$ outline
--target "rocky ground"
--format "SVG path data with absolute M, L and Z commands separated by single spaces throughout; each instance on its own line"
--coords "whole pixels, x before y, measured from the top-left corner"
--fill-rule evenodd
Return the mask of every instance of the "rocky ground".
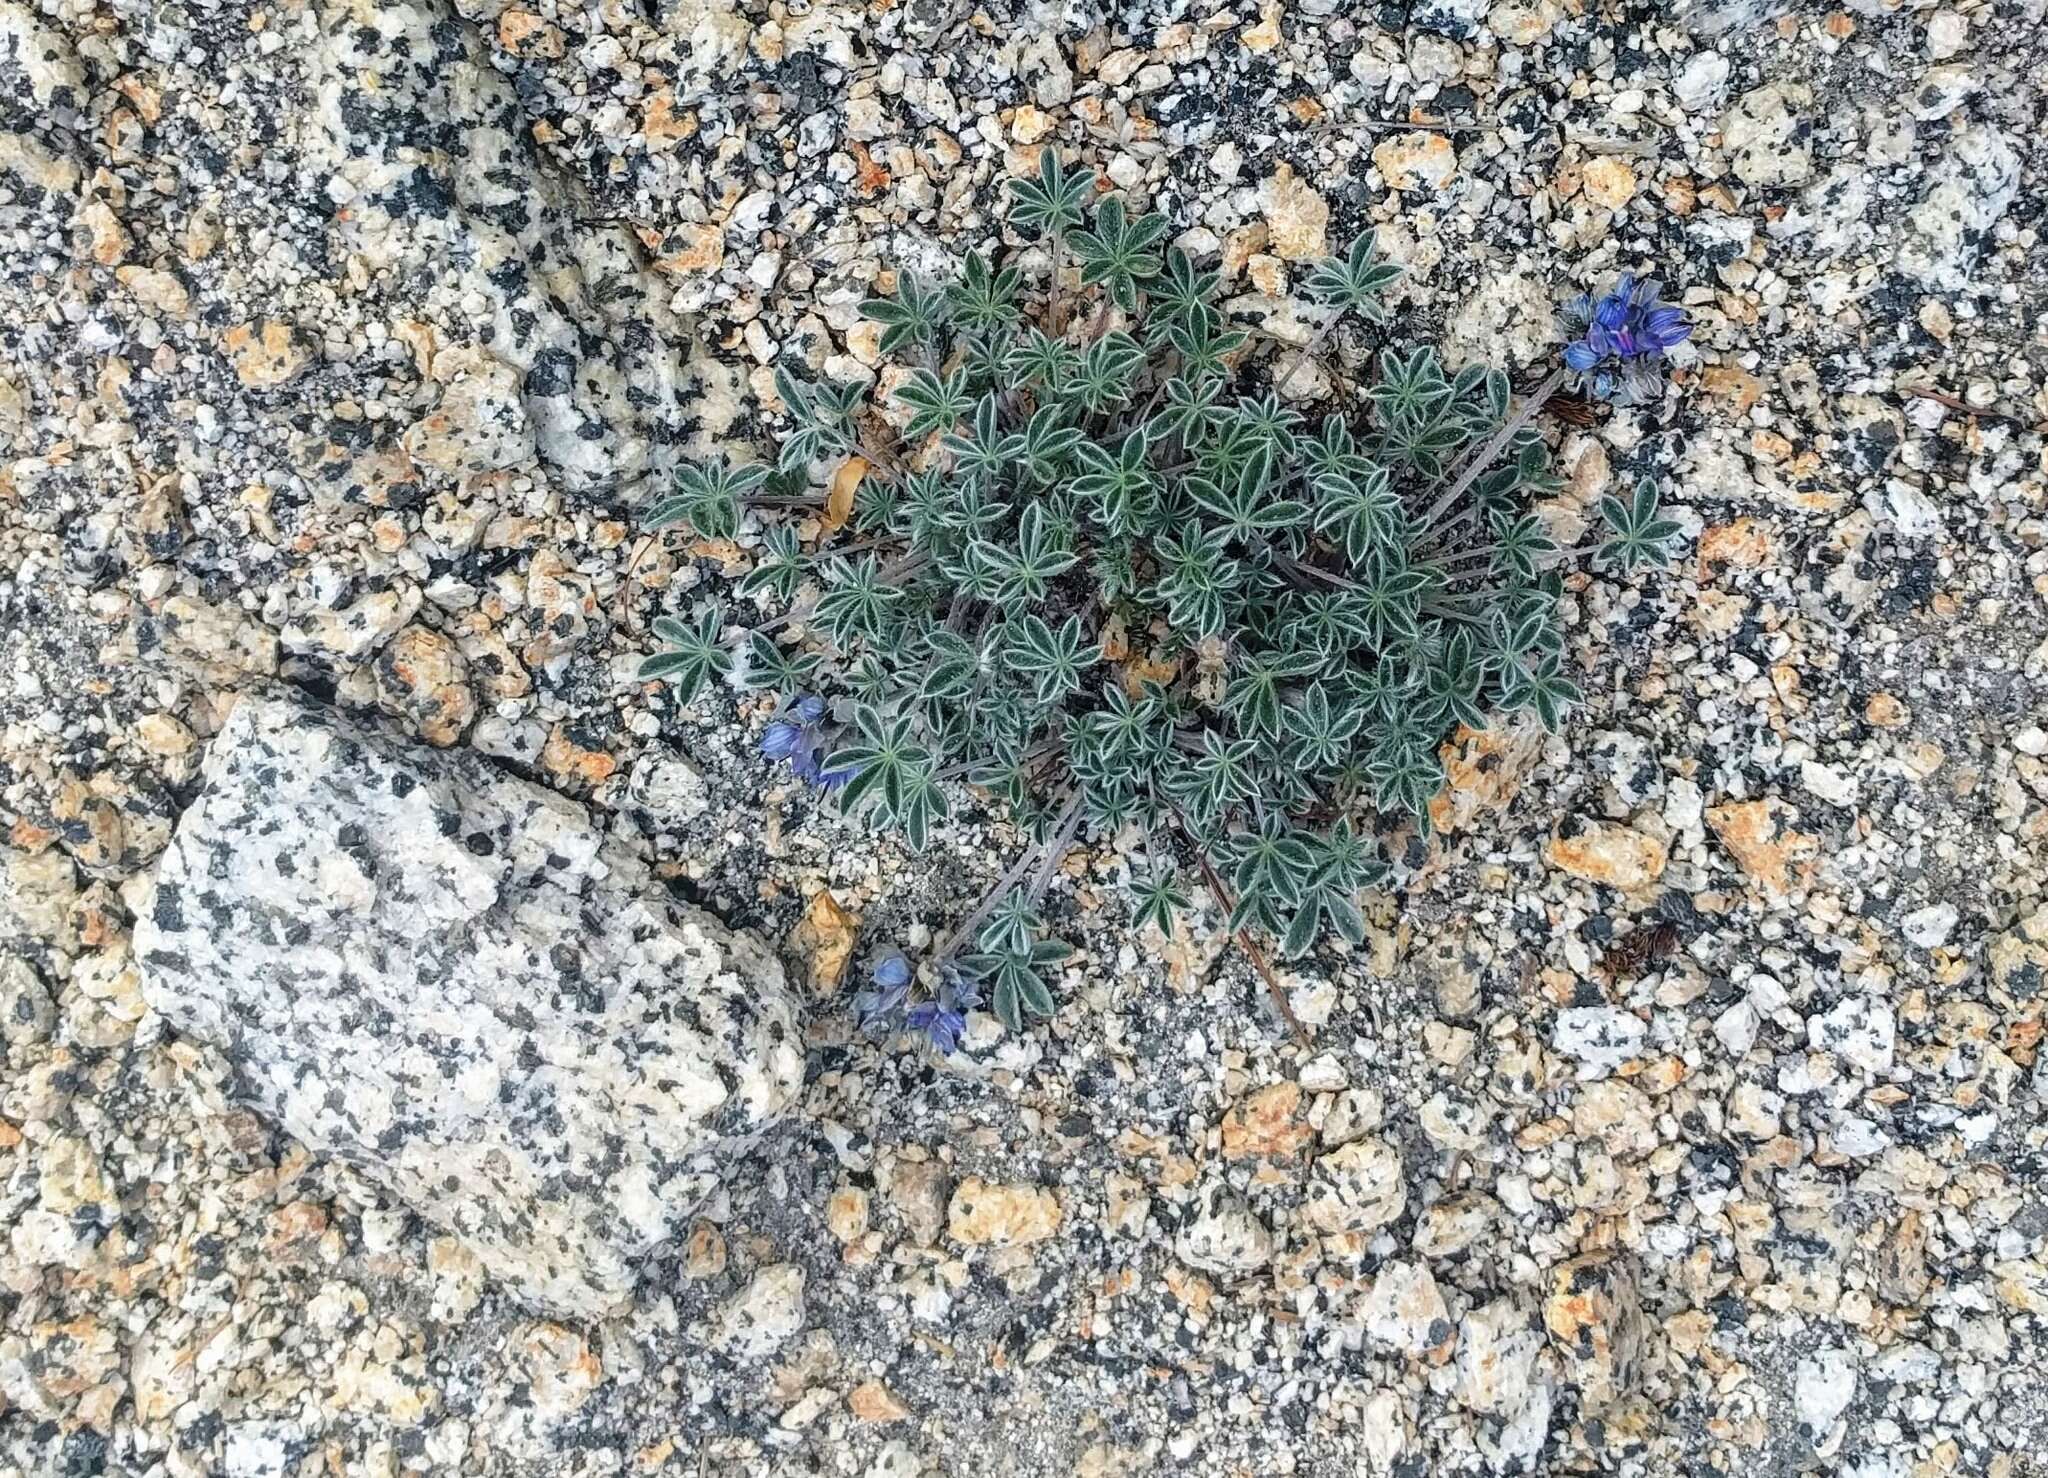
M 0 1471 L 28 1474 L 1304 1474 L 1572 1472 L 2035 1476 L 2048 1449 L 2048 867 L 2048 406 L 2041 0 L 1625 5 L 1566 0 L 1093 8 L 642 0 L 0 4 L 0 1195 Z M 654 615 L 683 608 L 747 563 L 746 549 L 641 538 L 631 512 L 679 455 L 774 434 L 773 364 L 865 377 L 877 353 L 854 308 L 880 270 L 998 240 L 1003 186 L 1050 141 L 1089 161 L 1222 261 L 1240 315 L 1292 335 L 1301 264 L 1367 227 L 1406 265 L 1397 331 L 1537 378 L 1555 350 L 1551 305 L 1627 266 L 1660 271 L 1700 325 L 1665 406 L 1555 433 L 1570 480 L 1560 518 L 1639 471 L 1662 479 L 1692 541 L 1680 568 L 1630 587 L 1582 580 L 1569 597 L 1587 707 L 1555 738 L 1514 728 L 1465 739 L 1413 883 L 1372 903 L 1370 947 L 1288 973 L 1311 1045 L 1296 1044 L 1207 915 L 1172 942 L 1134 936 L 1114 899 L 1115 850 L 1075 851 L 1054 904 L 1081 945 L 1051 1024 L 1020 1039 L 979 1017 L 952 1061 L 854 1035 L 839 982 L 848 949 L 941 928 L 1009 854 L 1002 818 L 972 809 L 920 860 L 839 821 L 753 756 L 762 710 L 720 694 L 688 710 L 630 679 Z M 616 1318 L 584 1323 L 528 1313 L 455 1241 L 242 1106 L 226 1055 L 169 1029 L 140 994 L 131 929 L 208 742 L 239 689 L 274 682 L 387 715 L 428 745 L 466 745 L 591 806 L 689 899 L 776 942 L 811 997 L 804 1095 Z

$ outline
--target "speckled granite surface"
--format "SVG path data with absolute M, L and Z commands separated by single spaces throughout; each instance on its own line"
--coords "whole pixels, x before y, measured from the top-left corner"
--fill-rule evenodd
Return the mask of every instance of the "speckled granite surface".
M 2044 0 L 1417 0 L 1136 4 L 819 0 L 0 0 L 0 1473 L 254 1478 L 426 1474 L 1087 1478 L 1561 1474 L 2037 1478 L 2048 1416 L 2048 247 Z M 632 677 L 654 618 L 728 598 L 757 543 L 642 539 L 639 470 L 718 446 L 765 456 L 785 424 L 773 373 L 885 374 L 859 304 L 901 267 L 1033 248 L 1002 225 L 1006 189 L 1049 143 L 1102 172 L 1223 279 L 1237 321 L 1291 343 L 1307 337 L 1306 261 L 1367 228 L 1405 268 L 1386 333 L 1339 333 L 1331 371 L 1422 341 L 1534 384 L 1553 362 L 1555 304 L 1627 267 L 1659 271 L 1698 324 L 1665 402 L 1580 426 L 1542 417 L 1567 483 L 1545 517 L 1570 534 L 1604 493 L 1656 476 L 1692 547 L 1660 577 L 1571 582 L 1566 658 L 1588 701 L 1558 736 L 1510 726 L 1450 745 L 1442 830 L 1408 887 L 1366 899 L 1368 947 L 1305 959 L 1285 979 L 1314 1044 L 1294 1042 L 1204 900 L 1171 942 L 1130 928 L 1118 838 L 1075 847 L 1048 901 L 1076 953 L 1044 1027 L 1014 1039 L 980 1016 L 947 1062 L 854 1033 L 845 988 L 865 949 L 925 942 L 1014 857 L 1017 837 L 968 790 L 922 856 L 848 823 L 759 758 L 761 702 L 720 692 L 687 709 Z M 668 888 L 773 944 L 805 999 L 802 1094 L 611 1318 L 538 1317 L 457 1238 L 236 1098 L 237 1064 L 148 1005 L 134 946 L 151 881 L 240 688 L 283 681 L 574 798 Z M 1657 959 L 1630 945 L 1662 922 L 1677 936 Z
M 498 770 L 471 752 L 441 752 L 287 693 L 244 696 L 211 745 L 196 797 L 183 813 L 137 923 L 134 946 L 145 1001 L 177 1029 L 228 1053 L 237 1096 L 311 1147 L 346 1159 L 436 1226 L 454 1232 L 488 1269 L 541 1308 L 593 1317 L 628 1300 L 641 1259 L 678 1236 L 718 1184 L 719 1175 L 795 1097 L 802 1075 L 800 1031 L 780 962 L 760 944 L 668 894 L 629 850 L 608 842 L 581 805 Z

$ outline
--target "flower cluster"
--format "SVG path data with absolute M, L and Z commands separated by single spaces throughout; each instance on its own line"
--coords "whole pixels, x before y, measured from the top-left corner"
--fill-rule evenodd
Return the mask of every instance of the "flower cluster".
M 785 704 L 777 717 L 771 720 L 760 742 L 760 752 L 769 759 L 788 763 L 793 774 L 801 781 L 830 789 L 841 786 L 851 779 L 853 772 L 847 768 L 827 769 L 824 759 L 826 744 L 824 725 L 828 707 L 823 699 L 814 695 L 803 695 Z
M 888 948 L 869 965 L 869 986 L 855 994 L 854 1008 L 862 1027 L 872 1032 L 886 1032 L 899 1023 L 923 1038 L 933 1049 L 947 1056 L 957 1049 L 966 1025 L 966 1013 L 982 1004 L 979 985 L 950 964 L 942 968 L 936 993 L 915 1003 L 908 1000 L 915 971 L 902 951 Z
M 1623 273 L 1613 288 L 1596 299 L 1582 295 L 1570 302 L 1560 316 L 1567 342 L 1562 359 L 1586 394 L 1620 404 L 1636 404 L 1652 398 L 1662 389 L 1662 357 L 1688 338 L 1692 329 L 1680 307 L 1660 303 L 1661 284 L 1655 279 L 1638 280 L 1633 273 Z
M 1148 835 L 1148 858 L 1132 875 L 1133 914 L 1170 931 L 1191 871 L 1208 878 L 1236 934 L 1267 934 L 1288 955 L 1365 932 L 1357 898 L 1428 825 L 1448 734 L 1520 710 L 1554 728 L 1573 701 L 1586 632 L 1568 646 L 1558 615 L 1564 567 L 1585 556 L 1617 575 L 1664 559 L 1678 532 L 1648 482 L 1600 506 L 1606 530 L 1578 548 L 1559 548 L 1538 506 L 1559 489 L 1534 413 L 1569 371 L 1606 393 L 1634 393 L 1665 349 L 1685 337 L 1684 317 L 1632 279 L 1569 310 L 1574 341 L 1560 370 L 1518 405 L 1505 375 L 1480 365 L 1449 371 L 1431 348 L 1402 342 L 1380 298 L 1397 273 L 1364 238 L 1303 283 L 1326 316 L 1310 341 L 1277 367 L 1218 301 L 1219 274 L 1165 243 L 1169 230 L 1046 151 L 1036 179 L 1017 184 L 1009 226 L 1044 249 L 995 262 L 977 253 L 945 284 L 904 272 L 863 310 L 881 325 L 891 394 L 871 417 L 865 387 L 775 375 L 789 427 L 773 467 L 690 469 L 652 520 L 736 539 L 756 560 L 731 598 L 656 619 L 667 643 L 641 670 L 671 681 L 684 704 L 725 678 L 784 695 L 760 747 L 855 813 L 896 825 L 917 848 L 969 790 L 1006 807 L 1030 840 L 1001 878 L 917 967 L 895 950 L 875 960 L 856 1004 L 864 1024 L 906 1027 L 947 1052 L 981 999 L 1011 1029 L 1050 1012 L 1066 947 L 1048 935 L 1042 904 L 1077 836 Z M 1341 318 L 1363 332 L 1378 372 L 1313 420 L 1287 394 Z M 849 542 L 805 545 L 828 478 L 860 457 Z M 751 629 L 726 623 L 758 601 Z

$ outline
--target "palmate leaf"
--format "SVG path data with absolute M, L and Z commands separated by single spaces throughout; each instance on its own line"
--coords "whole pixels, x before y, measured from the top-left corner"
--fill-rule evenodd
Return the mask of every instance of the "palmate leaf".
M 1220 282 L 1219 272 L 1197 270 L 1191 258 L 1178 248 L 1170 248 L 1165 255 L 1162 273 L 1148 285 L 1151 302 L 1152 343 L 1163 343 L 1166 330 L 1176 326 L 1208 326 L 1217 312 L 1211 304 Z
M 1576 684 L 1563 673 L 1560 656 L 1554 653 L 1544 656 L 1534 664 L 1518 667 L 1503 685 L 1501 700 L 1506 707 L 1535 711 L 1547 730 L 1554 732 L 1560 730 L 1566 711 L 1582 702 L 1582 694 Z
M 1226 596 L 1235 589 L 1242 577 L 1242 569 L 1229 555 L 1230 530 L 1196 528 L 1190 528 L 1181 536 L 1163 535 L 1154 543 L 1162 574 L 1155 588 L 1157 597 L 1165 602 L 1170 623 L 1201 638 L 1219 634 L 1225 621 Z
M 1628 504 L 1609 494 L 1601 500 L 1601 514 L 1613 534 L 1597 552 L 1601 562 L 1624 574 L 1641 565 L 1657 565 L 1667 560 L 1669 546 L 1683 532 L 1679 523 L 1658 515 L 1658 491 L 1651 479 L 1640 479 Z
M 1326 836 L 1310 839 L 1315 861 L 1295 914 L 1282 939 L 1282 953 L 1291 959 L 1304 954 L 1327 928 L 1356 946 L 1365 940 L 1365 919 L 1357 903 L 1358 890 L 1382 878 L 1386 870 L 1371 842 L 1358 834 L 1347 820 L 1339 821 Z
M 860 386 L 827 381 L 814 384 L 801 381 L 785 366 L 778 366 L 773 377 L 777 395 L 794 425 L 785 438 L 776 462 L 779 473 L 799 473 L 813 462 L 845 454 L 853 444 L 853 421 L 866 391 Z
M 1513 516 L 1495 514 L 1490 521 L 1495 537 L 1490 561 L 1495 570 L 1519 583 L 1534 580 L 1540 561 L 1557 552 L 1557 546 L 1550 538 L 1542 521 L 1532 514 Z
M 716 608 L 704 611 L 694 626 L 674 617 L 658 617 L 651 623 L 654 634 L 669 645 L 669 650 L 653 654 L 642 660 L 637 673 L 641 680 L 665 679 L 675 686 L 679 703 L 690 704 L 711 677 L 723 678 L 732 672 L 733 657 L 723 644 L 723 616 Z
M 1022 277 L 1016 266 L 994 271 L 986 258 L 978 253 L 971 253 L 964 259 L 962 279 L 945 287 L 944 294 L 951 321 L 962 328 L 986 333 L 1011 328 L 1021 320 L 1021 311 L 1014 300 Z
M 1383 322 L 1387 314 L 1378 297 L 1401 273 L 1401 266 L 1378 259 L 1375 238 L 1369 233 L 1354 240 L 1345 257 L 1324 259 L 1309 275 L 1304 286 L 1309 295 L 1342 311 L 1354 311 L 1369 322 Z
M 795 530 L 787 525 L 778 525 L 766 531 L 754 567 L 739 581 L 738 592 L 743 595 L 771 593 L 783 600 L 792 600 L 804 569 L 804 559 Z
M 1189 477 L 1184 486 L 1198 507 L 1218 521 L 1223 531 L 1240 540 L 1253 540 L 1259 536 L 1305 523 L 1309 512 L 1307 505 L 1295 499 L 1272 497 L 1268 490 L 1276 463 L 1270 450 L 1261 446 L 1242 461 L 1235 477 L 1221 485 L 1205 477 Z
M 1238 897 L 1227 927 L 1234 930 L 1254 925 L 1274 933 L 1284 932 L 1286 916 L 1298 907 L 1317 864 L 1316 851 L 1305 836 L 1278 815 L 1270 814 L 1257 832 L 1242 832 L 1228 838 L 1223 849 Z
M 1311 653 L 1271 653 L 1243 658 L 1223 695 L 1223 710 L 1236 721 L 1239 732 L 1253 738 L 1277 739 L 1284 730 L 1283 690 L 1290 681 L 1312 671 L 1317 664 Z
M 986 568 L 994 573 L 994 599 L 1003 606 L 1045 599 L 1050 581 L 1073 566 L 1078 558 L 1063 532 L 1054 526 L 1042 501 L 1029 504 L 1019 522 L 1014 550 L 989 541 L 976 541 L 973 547 Z
M 730 538 L 737 532 L 742 501 L 761 486 L 767 476 L 767 468 L 756 466 L 735 468 L 721 457 L 703 466 L 685 466 L 676 472 L 674 493 L 654 503 L 642 522 L 649 531 L 660 531 L 684 523 L 704 539 Z
M 1060 393 L 1084 414 L 1103 414 L 1128 399 L 1138 372 L 1144 362 L 1144 352 L 1134 340 L 1119 330 L 1103 336 L 1082 353 L 1078 362 L 1060 383 Z
M 1027 614 L 1011 625 L 1004 657 L 1007 667 L 1032 681 L 1038 702 L 1049 706 L 1079 688 L 1083 671 L 1100 657 L 1100 647 L 1087 639 L 1079 615 L 1071 615 L 1056 630 L 1035 614 Z
M 1072 491 L 1110 533 L 1120 535 L 1133 531 L 1142 506 L 1149 504 L 1154 491 L 1154 479 L 1148 464 L 1149 447 L 1143 432 L 1133 431 L 1112 451 L 1094 443 L 1082 443 L 1077 449 L 1077 459 L 1083 470 L 1070 484 Z
M 948 301 L 944 292 L 914 272 L 902 272 L 897 275 L 896 295 L 892 298 L 869 298 L 859 305 L 863 316 L 885 325 L 878 346 L 883 354 L 894 353 L 912 344 L 934 349 L 949 313 Z
M 873 808 L 886 823 L 901 827 L 914 850 L 923 849 L 932 824 L 950 813 L 945 796 L 937 783 L 932 752 L 916 738 L 912 720 L 907 714 L 889 718 L 873 705 L 861 704 L 855 711 L 852 736 L 822 763 L 826 773 L 846 772 L 850 776 L 841 791 L 842 805 L 851 813 Z
M 1011 223 L 1032 235 L 1062 237 L 1082 224 L 1084 204 L 1095 194 L 1096 177 L 1091 170 L 1069 170 L 1061 164 L 1056 151 L 1049 146 L 1040 151 L 1037 179 L 1011 182 L 1012 204 L 1010 214 Z
M 904 428 L 905 436 L 912 439 L 924 437 L 934 431 L 950 431 L 974 408 L 975 400 L 968 392 L 966 371 L 957 369 L 943 376 L 929 369 L 920 369 L 912 374 L 895 392 L 895 398 L 913 413 Z
M 903 592 L 886 577 L 874 555 L 866 555 L 855 561 L 839 561 L 828 573 L 829 586 L 817 602 L 816 621 L 843 647 L 859 636 L 880 644 L 890 633 L 894 616 L 903 601 Z
M 1080 264 L 1083 284 L 1103 284 L 1113 302 L 1127 314 L 1138 311 L 1138 283 L 1158 276 L 1164 262 L 1152 249 L 1168 228 L 1166 218 L 1156 213 L 1129 219 L 1120 197 L 1108 196 L 1097 206 L 1092 230 L 1076 231 L 1070 243 Z
M 982 397 L 975 405 L 972 419 L 964 433 L 950 433 L 943 440 L 942 447 L 952 455 L 955 472 L 965 479 L 996 479 L 1006 474 L 1014 455 L 1015 439 L 1003 426 L 1000 406 L 996 396 L 989 394 Z
M 821 660 L 817 654 L 779 647 L 759 630 L 748 633 L 746 650 L 747 656 L 743 679 L 747 687 L 758 689 L 772 688 L 792 696 L 808 690 L 816 681 Z
M 1170 938 L 1174 935 L 1177 916 L 1191 906 L 1191 898 L 1174 872 L 1156 867 L 1143 881 L 1134 881 L 1132 888 L 1132 922 L 1134 927 L 1142 927 L 1148 923 L 1157 928 L 1162 935 Z

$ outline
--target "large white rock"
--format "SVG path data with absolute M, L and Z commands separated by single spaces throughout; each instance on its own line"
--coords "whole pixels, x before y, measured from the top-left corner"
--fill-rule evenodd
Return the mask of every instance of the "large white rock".
M 478 755 L 419 747 L 291 694 L 244 696 L 209 751 L 200 794 L 181 819 L 136 932 L 146 1000 L 176 1027 L 228 1051 L 247 1100 L 308 1144 L 344 1159 L 468 1244 L 491 1272 L 546 1309 L 594 1316 L 628 1299 L 639 1261 L 681 1231 L 729 1163 L 797 1094 L 803 1072 L 796 1017 L 781 965 L 763 944 L 670 897 L 637 856 L 605 838 L 581 806 L 494 768 Z

